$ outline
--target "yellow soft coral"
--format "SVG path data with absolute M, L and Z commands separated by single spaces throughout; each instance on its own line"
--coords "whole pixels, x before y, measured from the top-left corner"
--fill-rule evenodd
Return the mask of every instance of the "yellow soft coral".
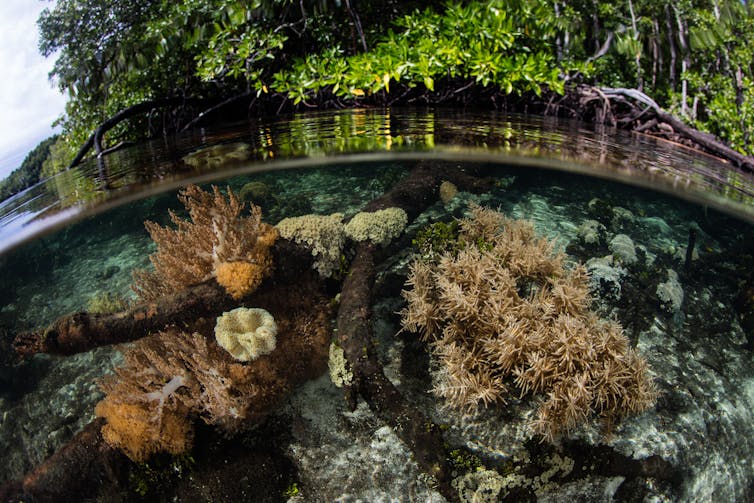
M 215 274 L 217 282 L 235 299 L 239 299 L 256 289 L 264 278 L 265 274 L 265 268 L 259 265 L 240 261 L 238 262 L 227 262 L 219 264 L 215 267 Z
M 107 423 L 102 428 L 103 439 L 111 446 L 120 449 L 134 462 L 145 462 L 153 453 L 166 452 L 176 455 L 188 451 L 192 446 L 194 431 L 193 426 L 185 411 L 172 410 L 167 408 L 157 411 L 152 407 L 136 403 L 120 403 L 108 397 L 98 403 L 95 409 L 95 414 L 106 419 Z

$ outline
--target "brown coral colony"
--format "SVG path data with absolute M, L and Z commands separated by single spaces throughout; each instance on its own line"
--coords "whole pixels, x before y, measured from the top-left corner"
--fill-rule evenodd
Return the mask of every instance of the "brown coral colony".
M 404 329 L 418 332 L 423 339 L 431 341 L 432 352 L 439 365 L 434 393 L 456 408 L 471 412 L 480 405 L 505 402 L 515 386 L 521 397 L 532 394 L 545 395 L 531 428 L 549 440 L 574 428 L 595 413 L 610 423 L 623 416 L 643 411 L 653 403 L 656 393 L 645 361 L 632 349 L 617 322 L 602 320 L 588 309 L 590 302 L 588 276 L 583 266 L 565 267 L 565 255 L 554 251 L 554 243 L 536 235 L 531 223 L 509 219 L 494 211 L 473 205 L 471 218 L 460 221 L 461 252 L 445 252 L 439 259 L 426 262 L 419 257 L 412 262 L 404 296 L 408 304 L 402 315 Z
M 189 220 L 182 219 L 170 210 L 170 218 L 176 228 L 160 226 L 152 221 L 144 224 L 158 249 L 149 257 L 155 271 L 134 271 L 134 290 L 141 299 L 149 301 L 189 286 L 201 283 L 214 277 L 236 300 L 252 292 L 272 270 L 272 260 L 270 249 L 278 235 L 275 228 L 261 221 L 261 208 L 252 204 L 248 216 L 243 216 L 244 204 L 228 189 L 227 200 L 216 186 L 212 186 L 212 192 L 206 192 L 191 184 L 179 194 L 179 198 L 189 213 Z

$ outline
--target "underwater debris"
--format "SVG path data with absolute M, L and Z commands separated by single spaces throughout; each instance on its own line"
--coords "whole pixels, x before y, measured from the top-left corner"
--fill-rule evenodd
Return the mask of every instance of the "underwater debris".
M 594 412 L 610 423 L 623 416 L 643 411 L 654 403 L 655 391 L 646 363 L 632 348 L 617 322 L 601 320 L 588 309 L 590 303 L 588 274 L 582 265 L 569 269 L 564 266 L 565 255 L 554 251 L 552 242 L 536 235 L 531 223 L 509 219 L 497 212 L 471 205 L 471 217 L 460 221 L 460 239 L 466 243 L 460 251 L 444 254 L 429 263 L 417 257 L 412 264 L 403 295 L 409 305 L 401 312 L 403 328 L 420 334 L 423 340 L 430 341 L 433 355 L 440 363 L 435 394 L 447 400 L 450 406 L 468 411 L 474 411 L 478 406 L 504 402 L 515 387 L 521 395 L 546 394 L 531 429 L 551 441 L 558 435 L 572 430 Z
M 181 219 L 173 211 L 169 212 L 171 220 L 176 227 L 163 227 L 153 222 L 144 222 L 147 230 L 157 246 L 157 251 L 150 256 L 155 271 L 137 270 L 133 273 L 134 280 L 133 289 L 141 299 L 150 301 L 192 285 L 198 284 L 215 277 L 231 296 L 238 299 L 253 291 L 272 270 L 272 259 L 270 249 L 278 235 L 275 228 L 261 221 L 261 209 L 251 204 L 248 216 L 241 216 L 245 205 L 228 189 L 227 200 L 216 186 L 212 186 L 212 192 L 205 192 L 195 185 L 190 185 L 179 193 L 179 199 L 189 212 L 190 221 Z

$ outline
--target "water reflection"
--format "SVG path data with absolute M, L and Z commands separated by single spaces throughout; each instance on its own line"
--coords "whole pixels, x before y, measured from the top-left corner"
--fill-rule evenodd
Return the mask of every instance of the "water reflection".
M 370 154 L 372 159 L 415 158 L 437 155 L 445 158 L 495 161 L 526 166 L 546 164 L 554 168 L 613 178 L 669 192 L 735 213 L 749 220 L 754 219 L 754 178 L 738 171 L 720 160 L 672 143 L 601 126 L 595 129 L 578 122 L 538 117 L 509 116 L 497 113 L 471 113 L 447 110 L 427 111 L 386 110 L 361 110 L 296 115 L 286 120 L 259 121 L 194 131 L 174 139 L 156 141 L 119 151 L 60 174 L 0 204 L 0 252 L 62 222 L 51 216 L 67 208 L 66 218 L 82 218 L 92 207 L 100 210 L 137 197 L 146 191 L 161 192 L 187 182 L 267 169 L 273 160 L 279 168 L 299 166 L 306 160 L 328 158 L 328 163 L 354 161 L 353 155 Z

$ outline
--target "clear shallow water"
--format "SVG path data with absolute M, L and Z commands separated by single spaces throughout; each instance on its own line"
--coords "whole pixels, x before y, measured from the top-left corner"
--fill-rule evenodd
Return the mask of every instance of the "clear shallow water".
M 436 201 L 409 226 L 378 268 L 374 323 L 376 344 L 387 375 L 407 398 L 444 429 L 448 444 L 467 449 L 506 480 L 499 497 L 604 501 L 605 495 L 692 500 L 746 500 L 754 477 L 750 452 L 754 452 L 754 368 L 752 356 L 752 229 L 748 222 L 710 208 L 722 204 L 714 198 L 705 206 L 684 200 L 700 198 L 699 186 L 727 199 L 738 217 L 749 212 L 746 179 L 714 170 L 714 177 L 702 177 L 720 166 L 652 141 L 599 135 L 572 125 L 497 121 L 492 124 L 451 114 L 430 116 L 359 113 L 309 117 L 268 128 L 270 140 L 257 128 L 201 138 L 199 144 L 222 140 L 229 145 L 206 156 L 195 170 L 184 160 L 177 174 L 168 169 L 142 172 L 140 182 L 166 181 L 166 188 L 179 184 L 173 177 L 224 177 L 215 183 L 239 193 L 248 182 L 261 182 L 271 189 L 268 197 L 254 201 L 262 206 L 264 220 L 273 224 L 290 215 L 343 213 L 347 218 L 405 178 L 417 161 L 393 156 L 391 151 L 418 151 L 423 158 L 447 157 L 461 169 L 480 166 L 458 158 L 484 158 L 483 174 L 497 179 L 496 187 L 482 194 L 463 193 L 446 203 Z M 400 331 L 401 294 L 416 232 L 429 223 L 463 217 L 470 202 L 497 209 L 509 217 L 532 220 L 538 233 L 555 241 L 571 260 L 590 265 L 595 310 L 621 322 L 632 345 L 649 361 L 659 393 L 656 405 L 641 415 L 626 418 L 606 437 L 597 421 L 588 422 L 554 445 L 538 443 L 528 427 L 538 400 L 517 400 L 467 416 L 444 408 L 441 400 L 428 393 L 436 377 L 418 337 Z M 38 355 L 24 365 L 13 364 L 10 343 L 17 332 L 45 326 L 63 314 L 88 308 L 97 294 L 131 300 L 131 270 L 148 266 L 154 247 L 142 224 L 145 219 L 168 224 L 167 210 L 183 211 L 172 190 L 128 203 L 68 225 L 0 257 L 0 320 L 3 363 L 0 373 L 0 448 L 7 460 L 0 480 L 19 477 L 72 437 L 75 432 L 93 418 L 93 407 L 101 397 L 94 380 L 121 363 L 120 348 L 105 347 L 68 357 Z M 362 403 L 352 412 L 326 374 L 295 389 L 261 426 L 229 443 L 249 447 L 239 452 L 225 444 L 220 451 L 229 469 L 212 472 L 209 468 L 221 455 L 197 441 L 190 477 L 170 478 L 151 490 L 161 495 L 219 494 L 209 475 L 234 479 L 237 491 L 259 490 L 251 479 L 242 484 L 233 470 L 253 452 L 261 453 L 253 466 L 263 474 L 265 464 L 278 475 L 268 500 L 284 500 L 283 491 L 297 482 L 305 501 L 359 500 L 442 500 L 401 441 Z M 543 158 L 573 160 L 577 155 L 599 162 L 601 151 L 606 155 L 594 174 L 650 172 L 650 182 L 669 189 L 675 182 L 680 198 L 578 174 L 533 168 Z M 265 172 L 264 165 L 247 166 L 239 157 L 319 159 L 313 166 Z M 622 267 L 603 258 L 617 254 L 612 243 L 618 235 L 629 236 L 638 259 Z M 684 300 L 677 307 L 661 301 L 657 287 L 669 281 L 669 270 L 676 272 Z M 129 192 L 137 170 L 130 167 L 112 176 L 111 189 L 118 198 Z M 391 158 L 325 157 L 339 153 L 387 151 Z M 71 208 L 65 216 L 84 211 L 75 198 L 46 206 Z M 695 232 L 695 253 L 688 269 L 685 264 L 690 228 Z M 661 470 L 644 473 L 640 460 L 659 459 Z M 139 500 L 139 494 L 128 484 L 117 490 L 126 499 Z M 170 148 L 183 153 L 197 150 L 186 138 Z M 257 138 L 254 149 L 238 146 L 238 138 Z M 215 158 L 230 158 L 233 171 L 212 163 Z M 464 148 L 487 144 L 490 150 L 471 153 Z M 46 224 L 32 222 L 29 233 L 41 232 Z M 677 173 L 690 165 L 700 169 L 692 175 Z M 594 242 L 589 229 L 596 229 L 600 242 Z M 144 161 L 139 153 L 128 167 Z M 504 157 L 509 144 L 515 157 Z M 266 140 L 268 153 L 257 150 Z M 153 161 L 166 153 L 153 151 Z

